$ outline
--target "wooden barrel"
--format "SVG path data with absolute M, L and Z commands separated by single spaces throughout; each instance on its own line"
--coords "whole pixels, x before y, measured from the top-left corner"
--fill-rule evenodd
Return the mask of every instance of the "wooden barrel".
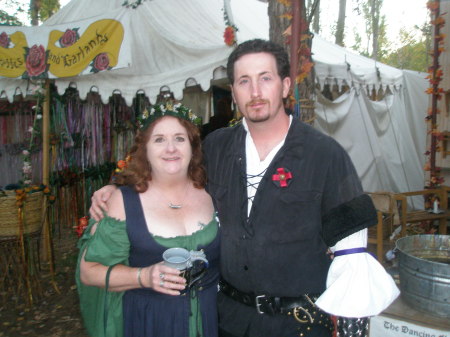
M 17 236 L 20 234 L 19 217 L 18 207 L 16 203 L 16 195 L 15 191 L 7 191 L 5 196 L 0 196 L 0 240 L 9 237 Z M 37 234 L 41 231 L 42 225 L 44 195 L 42 191 L 38 191 L 33 193 L 27 193 L 23 208 L 23 221 L 24 235 L 30 235 Z

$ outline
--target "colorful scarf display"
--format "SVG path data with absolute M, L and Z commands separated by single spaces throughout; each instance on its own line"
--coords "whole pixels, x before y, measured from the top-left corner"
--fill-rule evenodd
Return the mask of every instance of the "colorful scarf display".
M 150 106 L 148 99 L 142 94 L 137 95 L 132 106 L 127 106 L 120 94 L 111 96 L 108 104 L 103 104 L 98 93 L 90 93 L 85 100 L 81 100 L 76 89 L 68 89 L 63 96 L 59 96 L 56 91 L 52 91 L 50 105 L 50 187 L 57 200 L 51 211 L 51 222 L 57 232 L 60 225 L 75 227 L 80 217 L 87 215 L 90 204 L 90 197 L 95 190 L 108 183 L 117 161 L 124 158 L 134 141 L 136 130 L 136 117 L 146 108 Z M 23 151 L 28 149 L 34 119 L 33 108 L 36 102 L 27 98 L 19 98 L 13 103 L 0 100 L 0 154 L 3 163 L 9 163 L 0 167 L 4 173 L 0 179 L 0 187 L 18 183 L 21 177 L 21 169 L 23 165 Z M 32 176 L 33 184 L 40 184 L 42 180 L 42 139 L 34 134 L 33 152 L 30 154 L 33 172 Z

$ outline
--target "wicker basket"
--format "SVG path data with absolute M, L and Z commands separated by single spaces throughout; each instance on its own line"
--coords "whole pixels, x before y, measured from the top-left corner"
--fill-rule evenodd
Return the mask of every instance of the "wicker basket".
M 15 191 L 7 191 L 5 196 L 0 196 L 0 240 L 8 237 L 19 236 L 20 232 L 18 207 L 16 204 L 16 195 Z M 24 235 L 30 235 L 37 234 L 41 231 L 43 218 L 43 209 L 44 195 L 42 191 L 27 194 L 24 204 L 23 211 L 23 221 Z

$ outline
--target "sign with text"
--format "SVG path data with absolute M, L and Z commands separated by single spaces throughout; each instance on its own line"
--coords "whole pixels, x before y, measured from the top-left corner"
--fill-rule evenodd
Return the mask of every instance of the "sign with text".
M 426 337 L 450 337 L 450 330 L 443 330 L 436 327 L 419 325 L 408 322 L 395 319 L 387 316 L 380 315 L 370 318 L 370 337 L 407 337 L 411 336 Z
M 79 29 L 82 25 L 68 28 L 64 30 L 52 29 L 48 27 L 35 27 L 33 31 L 25 27 L 10 27 L 0 28 L 0 76 L 13 78 L 36 79 L 47 78 L 70 77 L 85 73 L 93 73 L 129 66 L 130 59 L 120 60 L 124 37 L 124 28 L 121 22 L 113 19 L 102 19 L 88 24 L 84 29 Z M 42 44 L 43 32 L 47 40 L 46 44 Z M 40 41 L 36 41 L 35 36 L 39 36 Z M 16 30 L 11 32 L 12 28 Z

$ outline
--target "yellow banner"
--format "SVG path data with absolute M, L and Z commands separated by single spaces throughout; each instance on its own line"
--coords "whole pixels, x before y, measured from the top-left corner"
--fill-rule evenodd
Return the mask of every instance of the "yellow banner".
M 18 31 L 8 37 L 5 32 L 1 34 L 0 55 L 0 76 L 3 76 L 13 78 L 21 76 L 25 72 L 24 49 L 28 45 L 24 32 Z M 11 44 L 15 46 L 11 48 L 7 48 Z
M 106 19 L 93 22 L 80 37 L 78 33 L 78 28 L 68 29 L 64 32 L 57 30 L 50 31 L 46 50 L 42 45 L 36 45 L 29 47 L 24 32 L 18 31 L 8 36 L 4 33 L 0 33 L 0 76 L 8 77 L 37 78 L 48 78 L 50 72 L 55 77 L 71 77 L 79 74 L 89 67 L 89 71 L 95 73 L 101 71 L 108 70 L 117 65 L 120 51 L 124 36 L 124 30 L 122 25 L 118 20 Z
M 96 72 L 109 69 L 117 65 L 121 45 L 124 35 L 124 30 L 121 22 L 114 20 L 106 19 L 97 21 L 90 25 L 80 38 L 70 46 L 64 47 L 59 47 L 55 44 L 59 41 L 61 46 L 61 43 L 68 34 L 68 32 L 52 31 L 49 36 L 48 48 L 49 52 L 48 56 L 49 72 L 58 77 L 69 77 L 77 75 L 81 72 L 92 62 L 92 72 Z M 68 40 L 70 41 L 70 35 Z

